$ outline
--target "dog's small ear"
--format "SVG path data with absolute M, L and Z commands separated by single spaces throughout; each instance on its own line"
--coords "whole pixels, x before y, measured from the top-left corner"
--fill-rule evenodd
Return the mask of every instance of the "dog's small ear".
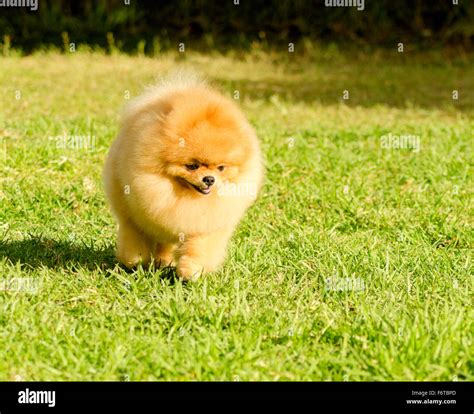
M 161 121 L 165 120 L 172 111 L 174 107 L 172 103 L 164 101 L 157 104 L 145 111 L 143 111 L 144 119 L 155 122 L 157 121 Z
M 162 103 L 161 104 L 159 110 L 160 115 L 163 117 L 164 117 L 168 116 L 170 112 L 172 112 L 174 106 L 173 106 L 172 102 L 166 101 Z

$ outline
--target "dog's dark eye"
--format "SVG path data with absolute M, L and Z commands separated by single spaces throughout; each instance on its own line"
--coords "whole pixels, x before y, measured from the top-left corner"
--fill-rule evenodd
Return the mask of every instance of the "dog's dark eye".
M 197 164 L 187 164 L 185 165 L 188 170 L 195 170 L 199 168 L 199 165 Z
M 225 167 L 226 166 L 220 165 L 222 166 L 218 166 L 217 169 L 220 171 L 224 171 Z

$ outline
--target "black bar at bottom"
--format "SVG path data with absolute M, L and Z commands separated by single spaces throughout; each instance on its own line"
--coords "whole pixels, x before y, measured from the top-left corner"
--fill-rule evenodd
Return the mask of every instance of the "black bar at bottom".
M 195 403 L 206 402 L 218 402 L 245 403 L 260 402 L 282 404 L 289 401 L 296 410 L 297 407 L 361 409 L 367 412 L 382 412 L 386 410 L 401 412 L 474 412 L 474 388 L 471 382 L 333 382 L 314 383 L 308 382 L 262 382 L 258 383 L 238 382 L 106 382 L 0 382 L 0 414 L 32 411 L 37 412 L 71 412 L 89 410 L 96 408 L 108 408 L 133 409 L 157 407 L 162 402 L 175 402 L 179 408 L 196 407 Z

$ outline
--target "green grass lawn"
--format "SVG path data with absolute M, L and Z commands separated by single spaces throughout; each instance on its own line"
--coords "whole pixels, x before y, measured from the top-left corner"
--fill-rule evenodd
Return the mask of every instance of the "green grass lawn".
M 43 53 L 27 57 L 2 57 L 0 75 L 0 380 L 329 380 L 333 381 L 402 380 L 474 380 L 472 281 L 472 178 L 474 59 L 468 55 L 453 57 L 439 53 L 375 52 L 371 55 L 310 47 L 302 53 L 253 52 L 220 54 L 168 53 L 156 58 L 81 52 L 68 55 Z M 231 96 L 239 90 L 241 105 L 259 134 L 266 159 L 267 181 L 258 202 L 249 211 L 232 240 L 224 270 L 189 285 L 149 268 L 127 273 L 114 261 L 115 225 L 104 199 L 100 175 L 108 148 L 118 130 L 118 116 L 129 95 L 136 96 L 155 76 L 182 65 L 198 70 Z M 92 148 L 61 148 L 59 136 L 94 136 Z M 387 134 L 415 136 L 417 145 L 408 149 L 382 143 Z M 452 100 L 452 90 L 458 90 L 459 100 Z M 349 100 L 342 99 L 344 90 L 349 91 Z

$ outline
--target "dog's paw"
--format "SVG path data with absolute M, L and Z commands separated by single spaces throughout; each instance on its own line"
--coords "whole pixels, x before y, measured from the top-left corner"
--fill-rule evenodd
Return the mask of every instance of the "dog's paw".
M 203 266 L 193 261 L 191 258 L 184 256 L 179 259 L 177 266 L 177 273 L 179 278 L 185 281 L 196 281 L 200 277 L 204 270 Z
M 118 254 L 117 257 L 118 261 L 123 265 L 129 269 L 134 269 L 140 265 L 147 266 L 148 266 L 149 262 L 149 260 L 143 260 L 143 258 L 139 255 L 128 255 Z
M 172 256 L 167 256 L 165 257 L 155 257 L 154 260 L 155 265 L 157 268 L 168 267 L 176 267 L 176 264 Z
M 154 261 L 157 268 L 164 267 L 176 267 L 176 262 L 175 262 L 173 253 L 174 249 L 174 245 L 160 244 L 155 245 L 154 257 Z

